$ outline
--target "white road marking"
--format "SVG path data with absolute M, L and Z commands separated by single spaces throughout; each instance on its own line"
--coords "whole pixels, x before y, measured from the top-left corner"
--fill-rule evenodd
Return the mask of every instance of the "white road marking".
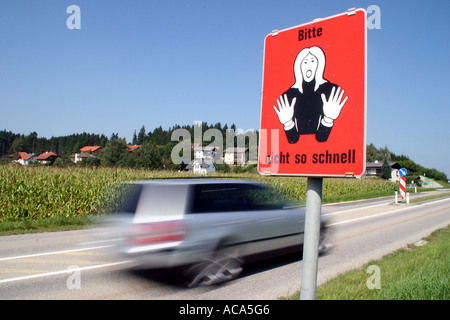
M 0 284 L 5 283 L 17 281 L 30 279 L 43 277 L 57 275 L 67 273 L 72 273 L 76 271 L 80 271 L 89 270 L 108 267 L 123 264 L 134 262 L 131 260 L 125 260 L 127 261 L 122 261 L 111 263 L 93 266 L 79 268 L 73 269 L 69 269 L 52 272 L 45 273 L 26 276 L 19 277 L 0 280 Z
M 83 251 L 101 249 L 110 247 L 114 247 L 111 245 L 107 245 L 109 246 L 101 246 L 85 248 L 67 250 L 59 251 L 47 252 L 34 254 L 18 256 L 14 256 L 10 257 L 0 258 L 0 261 L 12 260 L 26 258 L 42 256 L 49 255 L 66 253 Z
M 382 206 L 391 204 L 393 202 L 385 202 L 387 203 L 382 203 L 380 204 L 363 207 L 346 210 L 338 211 L 325 214 L 322 216 L 329 216 L 337 214 L 343 213 L 360 210 L 372 208 Z
M 400 212 L 405 210 L 419 207 L 446 201 L 450 200 L 450 198 L 446 198 L 444 199 L 438 200 L 419 204 L 412 206 L 410 206 L 389 211 L 368 216 L 357 218 L 329 224 L 326 226 L 330 226 L 348 223 L 352 222 L 371 218 L 384 215 L 389 214 Z M 348 211 L 340 211 L 339 213 L 347 212 L 357 210 L 369 208 L 374 207 L 379 205 L 374 205 L 376 206 L 363 207 L 363 208 L 347 210 Z

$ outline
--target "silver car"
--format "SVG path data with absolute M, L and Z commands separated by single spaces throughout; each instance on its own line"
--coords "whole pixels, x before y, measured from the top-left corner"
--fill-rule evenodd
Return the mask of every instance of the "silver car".
M 122 226 L 127 232 L 119 252 L 127 257 L 142 262 L 145 267 L 153 269 L 169 268 L 173 270 L 182 270 L 183 277 L 189 287 L 216 284 L 235 278 L 241 273 L 243 264 L 253 260 L 295 251 L 299 252 L 302 248 L 304 231 L 305 210 L 288 204 L 280 195 L 266 185 L 250 181 L 205 179 L 185 179 L 181 180 L 146 181 L 125 183 L 126 202 L 118 216 Z

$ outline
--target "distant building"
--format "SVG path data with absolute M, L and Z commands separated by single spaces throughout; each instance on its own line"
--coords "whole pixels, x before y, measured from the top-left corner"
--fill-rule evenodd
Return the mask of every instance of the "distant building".
M 56 153 L 52 152 L 46 152 L 44 153 L 43 153 L 38 156 L 37 155 L 36 161 L 43 164 L 48 164 L 52 165 L 58 156 Z
M 198 147 L 194 147 L 194 159 L 203 159 L 212 160 L 217 159 L 218 155 L 218 152 L 219 148 L 214 146 L 202 147 L 196 146 Z
M 383 166 L 383 162 L 376 161 L 374 162 L 367 162 L 366 165 L 366 171 L 365 175 L 368 176 L 381 176 L 382 166 Z M 396 182 L 398 182 L 400 177 L 399 173 L 399 169 L 401 169 L 400 165 L 396 162 L 389 162 L 389 164 L 391 168 L 391 181 Z
M 36 160 L 36 155 L 33 153 L 22 152 L 18 152 L 17 155 L 12 157 L 16 159 L 14 160 L 12 161 L 15 162 L 25 166 L 29 165 L 35 162 Z
M 98 157 L 90 153 L 84 152 L 82 153 L 77 153 L 73 155 L 69 156 L 74 163 L 77 163 L 90 158 L 91 159 L 98 159 Z
M 140 148 L 142 146 L 140 145 L 127 145 L 127 148 L 129 152 L 132 152 Z
M 224 162 L 229 165 L 237 166 L 241 166 L 246 164 L 249 160 L 249 149 L 247 148 L 234 147 L 230 147 L 225 150 L 225 155 Z
M 81 147 L 80 152 L 70 156 L 70 157 L 74 163 L 77 163 L 84 160 L 88 158 L 97 159 L 98 157 L 94 156 L 103 148 L 100 146 L 86 146 L 82 148 Z
M 195 174 L 205 174 L 212 173 L 212 174 L 216 172 L 216 166 L 214 162 L 215 161 L 210 160 L 194 159 L 185 167 L 185 171 L 187 171 L 191 172 Z
M 82 153 L 85 152 L 89 152 L 95 154 L 99 152 L 102 148 L 101 146 L 86 146 L 80 149 L 81 154 Z

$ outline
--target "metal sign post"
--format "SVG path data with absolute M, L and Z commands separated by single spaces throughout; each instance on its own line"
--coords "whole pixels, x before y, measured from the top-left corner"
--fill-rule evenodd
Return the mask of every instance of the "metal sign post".
M 301 287 L 300 300 L 314 300 L 316 295 L 319 246 L 320 234 L 321 212 L 322 196 L 323 178 L 308 178 L 306 200 L 306 211 L 304 240 L 303 261 Z

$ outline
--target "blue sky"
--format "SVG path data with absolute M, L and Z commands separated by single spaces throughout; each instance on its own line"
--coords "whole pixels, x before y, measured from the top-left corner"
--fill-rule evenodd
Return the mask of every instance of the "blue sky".
M 366 8 L 375 4 L 381 9 L 381 29 L 368 30 L 368 83 L 367 142 L 379 147 L 387 146 L 394 153 L 407 155 L 418 164 L 450 174 L 449 87 L 449 58 L 450 0 L 414 1 L 263 1 L 259 0 L 221 1 L 147 1 L 141 0 L 121 1 L 47 0 L 37 1 L 3 0 L 0 4 L 0 129 L 26 134 L 35 131 L 42 137 L 60 136 L 86 132 L 110 135 L 116 133 L 130 141 L 133 133 L 144 125 L 148 132 L 161 125 L 165 129 L 177 124 L 191 124 L 199 120 L 211 123 L 233 124 L 242 129 L 259 129 L 261 101 L 264 37 L 274 29 L 280 30 L 344 12 L 351 7 Z M 81 30 L 68 30 L 66 22 L 70 15 L 66 11 L 69 5 L 78 5 L 81 10 Z

